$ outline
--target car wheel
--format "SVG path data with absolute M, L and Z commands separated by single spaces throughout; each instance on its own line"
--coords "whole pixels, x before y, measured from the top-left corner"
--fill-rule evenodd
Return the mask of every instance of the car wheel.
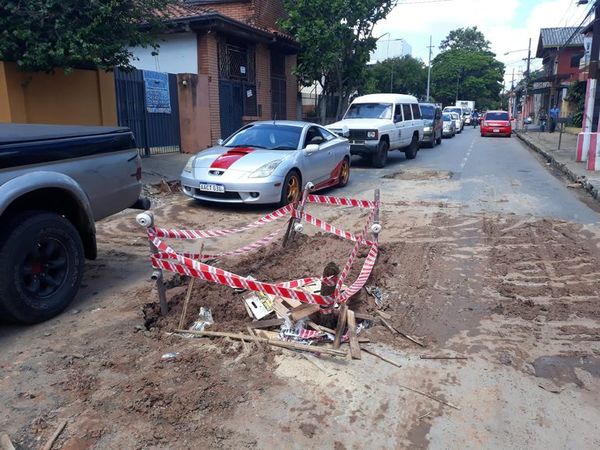
M 280 206 L 284 206 L 288 204 L 296 202 L 300 200 L 302 193 L 301 185 L 300 176 L 294 169 L 286 175 L 282 189 L 280 204 Z
M 342 162 L 338 184 L 338 187 L 343 187 L 347 185 L 349 180 L 350 174 L 350 164 L 348 158 L 344 158 Z
M 381 140 L 378 145 L 376 153 L 372 156 L 372 166 L 376 168 L 384 168 L 387 162 L 389 146 L 388 142 L 384 140 Z
M 414 134 L 410 145 L 408 149 L 404 151 L 405 155 L 407 159 L 415 159 L 418 151 L 418 137 Z
M 12 219 L 3 233 L 4 239 L 0 244 L 0 306 L 9 320 L 30 324 L 45 321 L 57 315 L 68 306 L 75 296 L 80 286 L 84 267 L 84 252 L 82 242 L 78 232 L 68 220 L 57 214 L 43 211 L 21 213 Z

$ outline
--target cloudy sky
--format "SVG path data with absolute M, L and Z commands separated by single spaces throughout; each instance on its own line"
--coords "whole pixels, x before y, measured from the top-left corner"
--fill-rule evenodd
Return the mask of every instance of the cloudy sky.
M 412 46 L 412 55 L 427 62 L 428 54 L 429 36 L 433 35 L 433 56 L 437 55 L 439 42 L 453 29 L 476 25 L 485 34 L 498 58 L 507 65 L 506 82 L 510 83 L 513 67 L 517 78 L 525 68 L 526 51 L 516 51 L 507 55 L 503 54 L 510 51 L 526 49 L 528 45 L 528 39 L 532 37 L 532 55 L 534 55 L 538 40 L 540 28 L 568 26 L 578 26 L 592 5 L 577 6 L 578 0 L 400 0 L 398 4 L 385 21 L 381 22 L 376 26 L 374 36 L 379 36 L 389 32 L 392 39 L 403 38 Z M 541 62 L 535 61 L 533 68 L 539 67 Z

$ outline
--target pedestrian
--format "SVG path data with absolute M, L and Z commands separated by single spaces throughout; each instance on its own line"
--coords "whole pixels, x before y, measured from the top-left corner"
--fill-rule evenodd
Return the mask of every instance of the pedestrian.
M 550 133 L 552 133 L 555 131 L 560 111 L 556 104 L 549 112 L 550 120 Z

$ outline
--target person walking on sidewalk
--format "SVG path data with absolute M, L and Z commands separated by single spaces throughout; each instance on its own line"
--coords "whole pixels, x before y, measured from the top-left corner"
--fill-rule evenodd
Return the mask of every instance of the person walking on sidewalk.
M 556 104 L 554 107 L 550 109 L 549 113 L 550 117 L 550 133 L 552 133 L 555 131 L 560 111 Z

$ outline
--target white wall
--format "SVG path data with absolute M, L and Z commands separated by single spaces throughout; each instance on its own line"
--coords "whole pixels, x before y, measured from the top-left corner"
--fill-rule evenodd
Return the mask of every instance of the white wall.
M 157 40 L 160 46 L 158 55 L 152 56 L 153 48 L 133 47 L 129 49 L 135 57 L 130 63 L 138 69 L 172 73 L 198 73 L 197 42 L 196 34 L 192 32 L 182 33 L 162 35 Z

